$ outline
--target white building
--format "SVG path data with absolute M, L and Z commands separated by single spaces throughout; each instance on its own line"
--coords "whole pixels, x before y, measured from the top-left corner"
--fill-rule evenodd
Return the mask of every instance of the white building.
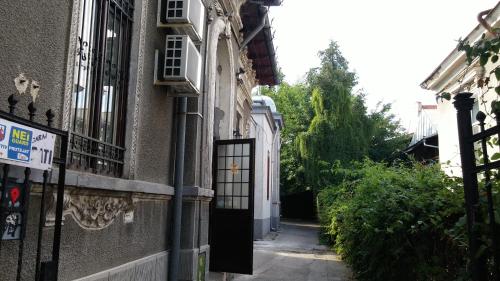
M 494 64 L 488 62 L 485 67 L 481 67 L 478 59 L 474 60 L 471 64 L 468 64 L 465 52 L 454 49 L 421 84 L 422 89 L 430 90 L 437 95 L 443 92 L 451 93 L 452 100 L 438 99 L 437 105 L 438 117 L 437 128 L 439 135 L 439 160 L 444 171 L 448 174 L 454 176 L 461 176 L 461 171 L 456 114 L 456 110 L 453 104 L 453 98 L 457 93 L 466 92 L 471 92 L 476 100 L 472 114 L 473 121 L 475 121 L 475 115 L 479 110 L 486 113 L 491 112 L 490 105 L 498 96 L 493 89 L 488 89 L 488 87 L 479 87 L 478 82 L 490 73 L 494 69 L 498 66 L 498 62 Z M 484 33 L 487 37 L 493 36 L 479 23 L 464 39 L 472 44 L 480 39 Z M 484 18 L 489 25 L 495 28 L 500 27 L 500 2 Z M 488 86 L 496 86 L 498 82 L 493 74 Z M 486 121 L 487 124 L 491 122 L 490 117 Z M 473 129 L 477 131 L 477 125 Z
M 276 106 L 273 100 L 266 96 L 253 96 L 252 121 L 250 125 L 250 136 L 256 139 L 255 181 L 254 239 L 262 239 L 271 231 L 275 231 L 279 229 L 280 208 L 280 131 L 283 126 L 282 116 L 277 111 Z
M 437 161 L 439 152 L 438 149 L 438 133 L 437 128 L 438 114 L 436 105 L 424 105 L 420 102 L 418 102 L 417 122 L 413 134 L 412 138 L 408 146 L 404 151 L 407 154 L 413 156 L 415 160 L 425 162 L 432 162 Z

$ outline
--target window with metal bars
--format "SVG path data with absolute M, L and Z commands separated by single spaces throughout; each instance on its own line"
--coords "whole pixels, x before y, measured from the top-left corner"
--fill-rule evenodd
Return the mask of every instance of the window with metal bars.
M 128 81 L 128 76 L 133 10 L 133 0 L 82 0 L 80 6 L 80 12 L 77 49 L 74 72 L 74 91 L 72 95 L 71 116 L 71 133 L 69 151 L 69 168 L 120 177 L 123 169 L 126 108 Z

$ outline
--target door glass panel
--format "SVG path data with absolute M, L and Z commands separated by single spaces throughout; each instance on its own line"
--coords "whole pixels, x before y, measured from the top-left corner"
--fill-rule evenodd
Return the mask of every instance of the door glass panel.
M 233 209 L 249 209 L 249 197 L 250 154 L 250 144 L 229 144 L 227 145 L 218 145 L 217 150 L 218 154 L 216 155 L 217 168 L 216 197 L 216 208 Z
M 217 208 L 224 208 L 224 198 L 222 195 L 221 197 L 217 197 Z
M 242 162 L 241 157 L 234 157 L 233 160 L 234 164 L 236 164 L 236 166 L 234 166 L 238 169 L 241 169 L 242 167 Z
M 234 183 L 233 186 L 233 192 L 235 196 L 240 196 L 241 194 L 241 183 Z
M 221 170 L 217 171 L 217 182 L 224 182 L 225 171 L 224 170 Z
M 249 187 L 248 189 L 249 184 L 247 183 L 242 183 L 242 190 L 241 195 L 243 196 L 247 196 L 249 195 L 248 191 L 249 193 Z
M 225 158 L 223 157 L 218 157 L 218 169 L 224 169 L 225 167 Z
M 225 186 L 225 196 L 232 196 L 233 194 L 233 184 L 231 183 L 226 183 Z
M 241 204 L 241 209 L 248 209 L 248 199 L 249 198 L 245 197 L 240 198 L 242 199 Z
M 227 157 L 225 162 L 226 164 L 225 169 L 231 169 L 233 164 L 233 157 Z
M 233 175 L 231 171 L 232 170 L 225 170 L 226 175 L 225 180 L 225 182 L 233 182 Z
M 242 165 L 241 168 L 244 169 L 249 169 L 249 165 L 250 159 L 249 157 L 243 157 L 242 161 Z
M 246 156 L 250 156 L 250 144 L 245 144 L 241 145 L 243 146 L 243 155 Z
M 225 197 L 224 204 L 224 208 L 228 209 L 232 209 L 232 197 Z
M 241 198 L 239 197 L 233 197 L 233 209 L 241 209 Z
M 249 180 L 249 170 L 243 170 L 241 171 L 242 175 L 242 182 L 248 182 Z
M 241 182 L 242 180 L 242 171 L 240 171 L 235 174 L 234 175 L 234 182 Z
M 234 155 L 242 155 L 242 144 L 235 144 L 234 146 L 235 150 L 234 151 Z
M 233 156 L 234 154 L 234 145 L 227 145 L 226 148 L 227 146 L 226 155 L 229 156 Z
M 224 183 L 218 183 L 217 186 L 217 195 L 224 195 Z
M 218 153 L 217 151 L 218 156 L 225 156 L 226 154 L 226 147 L 222 145 L 219 145 L 218 148 Z

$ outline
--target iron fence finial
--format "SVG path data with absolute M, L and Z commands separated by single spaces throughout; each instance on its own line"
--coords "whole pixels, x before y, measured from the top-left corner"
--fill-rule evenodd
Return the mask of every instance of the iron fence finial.
M 16 105 L 18 102 L 18 101 L 12 93 L 8 98 L 9 108 L 9 112 L 10 114 L 14 114 L 15 108 L 16 110 Z
M 33 102 L 30 102 L 28 106 L 29 115 L 29 119 L 30 121 L 34 121 L 34 117 L 37 109 L 36 108 Z
M 52 127 L 53 119 L 55 116 L 55 115 L 50 108 L 49 111 L 48 109 L 46 113 L 47 121 L 47 125 L 50 127 Z
M 485 123 L 486 115 L 484 112 L 480 111 L 476 114 L 476 120 L 480 122 L 482 124 L 484 124 Z

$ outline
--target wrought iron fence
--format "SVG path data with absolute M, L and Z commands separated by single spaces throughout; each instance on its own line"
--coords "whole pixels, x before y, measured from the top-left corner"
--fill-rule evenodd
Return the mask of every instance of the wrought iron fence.
M 487 115 L 480 110 L 475 117 L 479 123 L 480 133 L 473 134 L 472 125 L 472 111 L 474 100 L 471 93 L 461 93 L 456 95 L 454 103 L 457 110 L 457 119 L 460 151 L 463 176 L 468 238 L 469 242 L 469 255 L 470 263 L 468 267 L 472 280 L 477 281 L 500 280 L 500 257 L 498 225 L 495 218 L 494 189 L 498 188 L 493 180 L 493 175 L 498 173 L 500 166 L 500 160 L 490 161 L 498 157 L 490 157 L 488 150 L 489 146 L 498 151 L 494 152 L 499 154 L 500 126 L 500 112 L 493 112 L 492 120 L 497 124 L 489 128 L 485 129 Z M 475 143 L 479 143 L 480 150 L 476 151 Z M 480 185 L 478 181 L 478 176 L 483 180 Z M 491 139 L 497 138 L 496 142 Z
M 68 132 L 51 127 L 55 116 L 50 109 L 45 113 L 46 121 L 46 125 L 35 122 L 36 113 L 37 109 L 33 103 L 28 104 L 28 119 L 20 117 L 15 114 L 17 101 L 13 94 L 8 98 L 9 112 L 0 111 L 0 118 L 18 124 L 50 133 L 56 135 L 59 148 L 53 158 L 52 165 L 57 165 L 58 171 L 58 180 L 55 188 L 57 193 L 55 205 L 56 206 L 55 219 L 55 223 L 53 232 L 51 257 L 42 261 L 42 252 L 44 237 L 45 216 L 47 211 L 46 198 L 50 192 L 48 189 L 50 172 L 47 170 L 43 171 L 41 187 L 41 196 L 36 243 L 35 274 L 35 280 L 40 281 L 57 281 L 59 261 L 59 254 L 61 238 L 61 227 L 63 208 L 64 187 L 67 161 L 66 160 L 68 148 Z M 24 242 L 28 226 L 27 223 L 30 199 L 30 193 L 32 184 L 30 168 L 24 168 L 24 177 L 19 184 L 17 179 L 11 177 L 12 168 L 10 164 L 3 164 L 2 171 L 0 196 L 0 254 L 5 243 L 15 243 L 12 241 L 3 241 L 3 234 L 13 226 L 10 221 L 20 221 L 18 237 L 14 237 L 18 242 L 17 265 L 15 275 L 16 281 L 22 280 L 23 272 L 23 266 L 31 261 L 23 261 L 25 256 L 24 249 Z M 7 200 L 12 200 L 19 195 L 20 205 L 8 204 Z M 13 188 L 17 188 L 16 194 L 12 192 Z M 9 188 L 10 194 L 6 194 Z

